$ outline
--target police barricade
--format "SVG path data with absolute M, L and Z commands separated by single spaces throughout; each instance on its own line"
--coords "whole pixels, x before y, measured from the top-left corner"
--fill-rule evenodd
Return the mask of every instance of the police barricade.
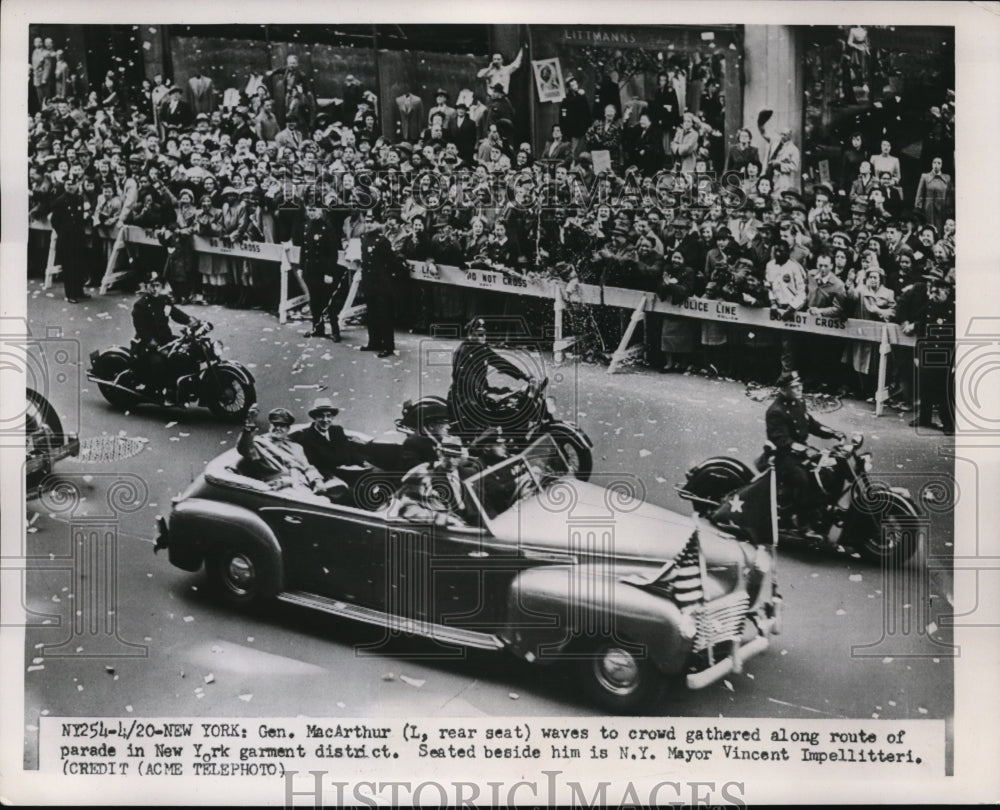
M 601 305 L 632 310 L 630 322 L 608 368 L 608 373 L 614 373 L 631 353 L 642 347 L 627 348 L 634 333 L 648 312 L 773 330 L 877 343 L 879 356 L 876 414 L 881 416 L 888 393 L 886 385 L 887 359 L 892 344 L 915 345 L 915 338 L 903 334 L 898 324 L 849 318 L 838 319 L 795 312 L 792 320 L 774 319 L 768 308 L 752 308 L 724 301 L 693 297 L 678 305 L 659 300 L 654 293 L 582 283 L 570 285 L 560 280 L 526 277 L 512 271 L 462 268 L 410 260 L 410 277 L 417 281 L 549 299 L 553 301 L 554 315 L 553 351 L 557 364 L 578 338 L 564 334 L 563 314 L 567 304 Z M 279 321 L 285 323 L 291 311 L 308 303 L 308 292 L 298 268 L 299 249 L 289 243 L 265 243 L 247 242 L 228 244 L 219 238 L 194 236 L 194 251 L 279 263 L 281 278 Z M 126 243 L 160 245 L 153 232 L 136 226 L 123 226 L 117 234 L 100 291 L 104 294 L 112 283 L 126 274 L 116 269 L 119 256 Z M 352 284 L 339 317 L 341 323 L 365 309 L 357 303 L 360 277 L 360 240 L 352 239 L 337 260 L 352 271 Z M 55 236 L 53 232 L 46 275 L 46 287 L 59 269 L 53 267 Z M 289 298 L 289 277 L 292 273 L 301 291 Z M 47 223 L 32 221 L 31 228 L 52 230 Z
M 43 285 L 43 289 L 47 290 L 51 287 L 56 276 L 61 272 L 61 268 L 55 263 L 55 259 L 57 236 L 47 218 L 45 220 L 29 219 L 29 230 L 44 231 L 49 233 L 49 245 Z
M 290 312 L 308 303 L 309 298 L 306 286 L 298 269 L 299 249 L 290 243 L 264 243 L 248 241 L 232 244 L 218 238 L 195 235 L 192 239 L 195 253 L 223 255 L 279 264 L 280 279 L 279 322 L 286 323 Z M 128 244 L 160 245 L 154 230 L 126 224 L 115 231 L 101 232 L 106 239 L 114 238 L 99 293 L 105 294 L 114 282 L 129 274 L 118 268 L 120 257 Z M 352 243 L 339 259 L 355 265 L 348 297 L 339 315 L 341 323 L 363 310 L 356 302 L 359 286 L 359 267 L 357 261 L 350 261 L 354 257 L 360 258 L 360 248 Z M 30 229 L 51 231 L 49 255 L 45 273 L 44 289 L 49 289 L 60 270 L 54 259 L 56 235 L 48 222 L 33 219 L 30 223 Z M 290 276 L 298 284 L 299 292 L 293 295 L 290 289 Z
M 564 335 L 563 314 L 567 304 L 601 305 L 632 310 L 632 317 L 606 371 L 613 374 L 630 354 L 628 346 L 637 327 L 644 319 L 646 313 L 656 313 L 795 333 L 818 335 L 877 343 L 879 356 L 876 415 L 881 415 L 889 393 L 886 384 L 887 360 L 892 344 L 915 345 L 915 338 L 903 334 L 898 324 L 850 318 L 840 319 L 811 315 L 804 312 L 795 313 L 791 321 L 772 317 L 770 308 L 752 308 L 724 301 L 693 297 L 678 305 L 659 300 L 654 293 L 582 283 L 570 285 L 560 280 L 538 280 L 499 270 L 466 269 L 410 261 L 411 279 L 485 290 L 552 299 L 554 303 L 554 331 L 553 350 L 557 364 L 562 361 L 564 352 L 575 343 L 576 337 Z

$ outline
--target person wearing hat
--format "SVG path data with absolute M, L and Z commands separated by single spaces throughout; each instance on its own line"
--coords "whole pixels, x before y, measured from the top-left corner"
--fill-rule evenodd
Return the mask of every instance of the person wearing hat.
M 788 370 L 781 374 L 777 382 L 779 394 L 766 411 L 765 419 L 767 440 L 776 447 L 774 455 L 778 486 L 778 504 L 793 515 L 792 521 L 808 540 L 820 541 L 825 538 L 812 528 L 818 516 L 818 509 L 821 504 L 819 494 L 811 483 L 805 463 L 809 449 L 806 444 L 810 435 L 822 438 L 844 440 L 844 434 L 817 421 L 808 413 L 803 396 L 803 386 L 797 370 Z
M 362 213 L 361 258 L 361 284 L 367 304 L 366 322 L 369 342 L 360 350 L 376 352 L 378 357 L 384 359 L 393 355 L 395 351 L 394 328 L 394 290 L 396 278 L 409 273 L 409 266 L 393 251 L 390 243 L 381 231 L 382 227 L 372 209 L 364 209 Z
M 435 444 L 435 459 L 418 465 L 404 475 L 400 486 L 393 495 L 388 508 L 389 516 L 420 523 L 432 523 L 439 526 L 461 526 L 474 525 L 479 522 L 480 514 L 464 490 L 462 480 L 479 471 L 480 467 L 469 460 L 467 451 L 457 437 L 447 436 Z
M 174 377 L 168 372 L 171 364 L 179 368 L 188 364 L 185 357 L 169 358 L 163 353 L 163 348 L 172 342 L 175 337 L 170 327 L 170 321 L 186 326 L 198 325 L 199 321 L 175 306 L 173 299 L 164 292 L 162 276 L 153 272 L 140 288 L 140 294 L 132 307 L 131 316 L 135 335 L 133 341 L 139 368 L 139 377 L 143 382 L 169 398 L 173 393 L 170 387 Z
M 909 423 L 913 427 L 938 428 L 933 421 L 933 414 L 936 409 L 941 423 L 940 429 L 948 436 L 955 433 L 955 303 L 953 286 L 942 268 L 934 268 L 925 276 L 927 303 L 920 321 L 910 324 L 912 328 L 908 334 L 915 334 L 918 339 L 914 352 L 917 368 L 917 383 L 916 396 L 919 402 L 917 417 Z
M 489 398 L 491 390 L 487 379 L 491 371 L 510 377 L 515 381 L 530 383 L 533 379 L 519 367 L 495 351 L 487 342 L 487 324 L 484 318 L 476 316 L 466 325 L 466 337 L 452 353 L 452 376 L 448 399 L 452 415 L 461 435 L 476 436 L 493 424 L 493 407 Z
M 159 117 L 161 124 L 166 132 L 174 132 L 190 126 L 193 122 L 193 115 L 189 105 L 183 98 L 183 90 L 177 85 L 171 85 L 167 94 L 167 99 L 160 112 Z
M 334 424 L 334 420 L 340 411 L 328 397 L 316 398 L 308 414 L 313 423 L 308 427 L 290 433 L 289 440 L 301 446 L 309 463 L 314 466 L 327 481 L 341 475 L 339 468 L 346 466 L 362 464 L 364 460 L 361 454 L 359 443 L 349 438 L 341 426 Z
M 449 97 L 448 91 L 442 88 L 438 88 L 435 94 L 435 106 L 429 109 L 427 120 L 428 126 L 431 126 L 435 114 L 440 114 L 444 123 L 445 128 L 448 128 L 456 114 L 456 108 L 449 106 L 447 102 Z
M 488 130 L 491 125 L 496 125 L 498 131 L 502 136 L 507 135 L 508 140 L 512 138 L 515 118 L 515 112 L 512 104 L 506 93 L 506 88 L 498 82 L 490 86 L 489 100 L 487 106 L 486 126 Z
M 300 248 L 299 265 L 309 293 L 309 302 L 312 328 L 305 337 L 326 337 L 324 320 L 330 325 L 330 338 L 335 342 L 340 342 L 339 314 L 349 288 L 349 272 L 337 263 L 340 238 L 332 222 L 326 217 L 322 198 L 317 190 L 311 190 L 305 199 L 305 217 L 296 228 L 292 241 Z
M 237 470 L 242 474 L 264 481 L 274 490 L 292 489 L 324 495 L 335 502 L 341 501 L 347 495 L 347 486 L 339 477 L 327 481 L 316 467 L 310 464 L 301 445 L 290 440 L 289 431 L 295 420 L 291 412 L 282 407 L 272 409 L 267 417 L 270 428 L 267 434 L 257 435 L 259 428 L 257 423 L 258 407 L 255 403 L 250 408 L 237 443 L 237 449 L 241 457 Z

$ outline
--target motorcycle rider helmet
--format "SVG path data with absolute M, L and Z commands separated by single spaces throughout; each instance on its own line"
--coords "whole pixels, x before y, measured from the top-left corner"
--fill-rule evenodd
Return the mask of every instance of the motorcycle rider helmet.
M 161 292 L 163 288 L 164 281 L 158 272 L 151 272 L 148 276 L 142 286 L 144 292 L 155 294 Z
M 399 421 L 399 427 L 419 433 L 426 433 L 431 425 L 450 422 L 447 405 L 442 401 L 434 399 L 427 399 L 414 402 L 408 400 L 403 404 L 402 417 Z
M 469 338 L 481 338 L 485 339 L 487 336 L 486 322 L 484 318 L 478 316 L 470 320 L 466 327 L 466 333 Z

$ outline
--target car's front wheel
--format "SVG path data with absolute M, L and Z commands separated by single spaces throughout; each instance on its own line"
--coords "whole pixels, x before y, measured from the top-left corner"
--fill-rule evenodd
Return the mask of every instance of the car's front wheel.
M 603 708 L 617 714 L 639 714 L 652 712 L 663 693 L 665 682 L 661 674 L 639 646 L 616 642 L 600 642 L 589 647 L 577 666 L 577 673 L 584 692 L 595 702 Z
M 236 607 L 246 609 L 258 606 L 264 599 L 267 593 L 264 561 L 259 553 L 251 549 L 226 548 L 215 553 L 207 561 L 208 574 L 216 592 L 224 601 Z

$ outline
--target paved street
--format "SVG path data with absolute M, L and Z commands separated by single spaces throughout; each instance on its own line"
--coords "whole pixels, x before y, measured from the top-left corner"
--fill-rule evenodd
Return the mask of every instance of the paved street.
M 67 569 L 29 572 L 25 604 L 34 613 L 26 637 L 26 765 L 35 764 L 38 715 L 230 716 L 307 715 L 324 716 L 437 716 L 578 715 L 591 713 L 557 670 L 534 669 L 501 654 L 469 653 L 464 660 L 428 660 L 426 642 L 407 638 L 363 655 L 359 647 L 379 641 L 380 631 L 283 605 L 251 620 L 223 607 L 206 592 L 203 574 L 184 574 L 152 551 L 155 518 L 212 457 L 234 445 L 239 428 L 215 422 L 207 410 L 139 408 L 125 415 L 112 409 L 85 378 L 79 395 L 81 436 L 141 439 L 141 453 L 103 465 L 67 460 L 57 470 L 80 483 L 87 497 L 71 516 L 74 524 L 105 507 L 110 485 L 121 474 L 137 475 L 146 488 L 145 505 L 117 517 L 117 596 L 110 619 L 126 657 L 91 656 L 95 644 L 109 642 L 71 624 L 81 598 Z M 920 575 L 925 560 L 951 553 L 950 514 L 933 514 L 927 549 L 887 585 L 880 571 L 847 552 L 826 554 L 783 548 L 778 573 L 785 600 L 785 631 L 766 653 L 752 660 L 745 670 L 699 692 L 675 694 L 649 713 L 690 716 L 760 717 L 941 718 L 950 715 L 953 682 L 948 627 L 936 627 L 949 609 L 950 578 L 943 574 Z M 692 462 L 714 455 L 732 455 L 751 463 L 763 444 L 765 402 L 748 397 L 743 383 L 632 370 L 609 377 L 602 366 L 546 366 L 562 416 L 576 419 L 596 443 L 595 479 L 630 474 L 642 481 L 648 501 L 682 512 L 691 511 L 672 490 Z M 364 342 L 363 328 L 347 329 L 344 344 L 304 339 L 301 321 L 283 326 L 264 312 L 191 306 L 191 314 L 212 321 L 229 357 L 248 365 L 256 376 L 261 412 L 282 404 L 301 418 L 320 391 L 338 402 L 344 427 L 376 435 L 390 429 L 404 399 L 447 391 L 451 342 L 397 334 L 398 357 L 384 360 L 356 351 Z M 917 436 L 895 412 L 876 420 L 869 404 L 844 400 L 842 407 L 818 418 L 839 430 L 864 432 L 878 473 L 917 494 L 929 479 L 949 472 L 949 461 L 937 454 L 942 436 Z M 78 341 L 82 359 L 93 349 L 129 342 L 131 297 L 112 295 L 74 306 L 30 281 L 27 312 L 34 335 L 61 326 L 63 337 Z M 69 514 L 36 501 L 28 502 L 27 553 L 44 561 L 73 554 Z M 53 405 L 60 411 L 77 407 L 71 390 L 52 388 Z

